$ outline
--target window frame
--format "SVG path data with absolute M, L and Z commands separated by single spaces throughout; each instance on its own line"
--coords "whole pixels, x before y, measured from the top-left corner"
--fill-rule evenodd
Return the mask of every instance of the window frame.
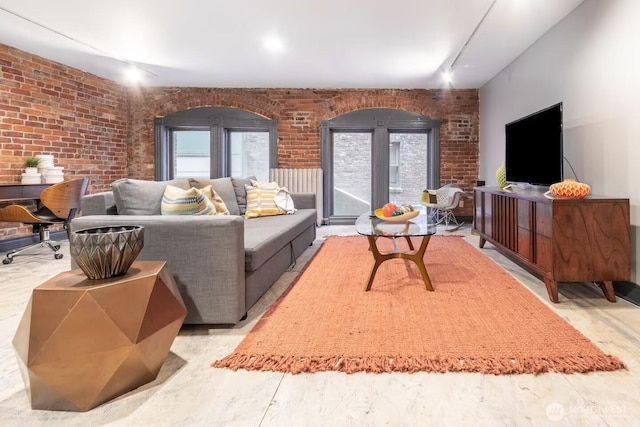
M 436 188 L 440 181 L 440 126 L 441 122 L 418 114 L 402 110 L 382 108 L 358 110 L 321 122 L 321 157 L 322 161 L 324 194 L 323 199 L 323 224 L 354 224 L 357 217 L 333 215 L 333 145 L 332 140 L 334 132 L 373 132 L 372 165 L 372 206 L 381 206 L 389 200 L 389 142 L 391 133 L 427 133 L 427 150 L 428 168 L 426 188 Z
M 389 166 L 395 168 L 395 172 L 393 174 L 389 170 L 389 186 L 390 188 L 395 186 L 396 188 L 400 187 L 400 141 L 389 141 Z M 392 162 L 392 158 L 391 154 L 395 152 L 395 163 Z M 395 180 L 393 179 L 395 176 Z
M 182 110 L 164 117 L 156 118 L 154 124 L 155 153 L 154 158 L 154 180 L 163 181 L 172 179 L 174 174 L 171 132 L 175 130 L 210 130 L 210 178 L 230 177 L 231 163 L 231 156 L 228 137 L 228 132 L 232 131 L 249 132 L 269 132 L 269 168 L 277 168 L 277 122 L 254 113 L 244 110 L 227 107 L 200 107 L 195 109 Z

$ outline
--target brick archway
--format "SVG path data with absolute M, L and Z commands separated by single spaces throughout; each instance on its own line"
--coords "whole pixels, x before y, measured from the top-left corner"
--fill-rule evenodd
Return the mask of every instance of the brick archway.
M 173 91 L 163 97 L 157 98 L 156 109 L 156 117 L 162 117 L 179 111 L 203 107 L 226 107 L 239 109 L 258 114 L 266 118 L 278 120 L 280 118 L 282 107 L 280 103 L 269 98 L 261 94 L 253 92 L 249 90 L 231 89 L 204 90 L 197 88 L 190 88 L 185 90 Z

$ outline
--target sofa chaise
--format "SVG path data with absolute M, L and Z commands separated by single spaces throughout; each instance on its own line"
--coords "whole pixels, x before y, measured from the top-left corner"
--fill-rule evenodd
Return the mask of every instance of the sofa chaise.
M 245 219 L 246 201 L 245 184 L 250 183 L 249 178 L 185 179 L 167 181 L 119 180 L 110 185 L 113 190 L 84 196 L 81 203 L 81 215 L 70 223 L 70 232 L 88 228 L 123 225 L 139 225 L 144 227 L 144 246 L 137 260 L 166 260 L 168 269 L 173 274 L 188 311 L 184 324 L 235 324 L 244 317 L 249 309 L 295 261 L 316 238 L 315 194 L 309 193 L 291 194 L 296 210 L 293 214 L 269 216 Z M 183 189 L 202 188 L 210 184 L 226 205 L 230 215 L 161 215 L 162 198 L 167 184 Z

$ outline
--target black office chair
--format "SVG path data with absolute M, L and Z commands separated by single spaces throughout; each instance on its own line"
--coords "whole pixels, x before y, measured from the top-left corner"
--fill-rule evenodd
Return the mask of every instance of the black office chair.
M 54 259 L 61 259 L 64 255 L 59 253 L 60 245 L 56 241 L 51 241 L 48 227 L 54 224 L 63 223 L 66 231 L 69 221 L 74 218 L 80 207 L 80 200 L 85 193 L 89 182 L 89 178 L 80 178 L 54 184 L 41 192 L 40 199 L 42 207 L 33 212 L 21 205 L 10 205 L 0 210 L 0 222 L 18 222 L 32 225 L 34 231 L 39 233 L 40 242 L 15 251 L 10 251 L 2 261 L 3 264 L 10 264 L 14 257 L 36 247 L 47 247 L 54 251 Z

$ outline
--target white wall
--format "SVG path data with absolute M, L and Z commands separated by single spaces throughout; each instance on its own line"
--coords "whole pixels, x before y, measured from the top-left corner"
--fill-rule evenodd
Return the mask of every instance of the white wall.
M 484 86 L 480 91 L 480 179 L 486 181 L 488 185 L 496 185 L 495 172 L 504 159 L 504 124 L 559 102 L 563 102 L 563 132 L 565 157 L 570 161 L 579 179 L 592 187 L 592 194 L 630 198 L 631 207 L 632 241 L 632 280 L 638 284 L 638 238 L 637 228 L 640 223 L 640 90 L 640 0 L 585 0 L 578 8 L 543 36 L 522 55 Z M 565 161 L 565 177 L 573 177 L 571 170 Z

